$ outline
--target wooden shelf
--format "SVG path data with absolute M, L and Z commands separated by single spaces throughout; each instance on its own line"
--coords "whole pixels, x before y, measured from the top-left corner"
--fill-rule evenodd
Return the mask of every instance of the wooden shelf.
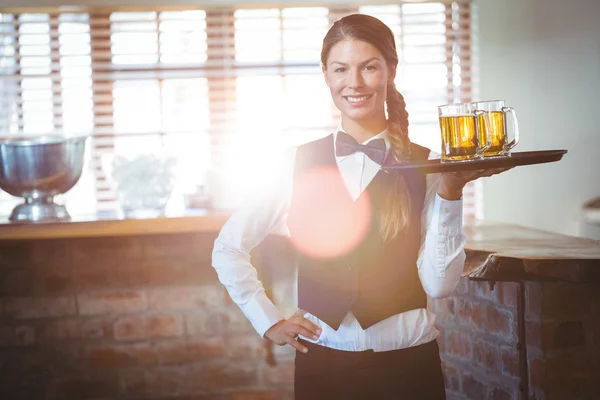
M 171 215 L 153 218 L 124 218 L 115 213 L 109 213 L 83 217 L 77 217 L 67 221 L 53 222 L 17 223 L 9 221 L 6 217 L 0 221 L 0 240 L 24 240 L 90 237 L 127 236 L 197 232 L 218 232 L 229 217 L 231 213 L 191 212 L 186 212 L 179 215 Z

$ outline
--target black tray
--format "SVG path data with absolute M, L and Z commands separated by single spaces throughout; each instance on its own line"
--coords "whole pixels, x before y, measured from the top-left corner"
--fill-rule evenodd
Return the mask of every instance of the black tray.
M 383 166 L 382 169 L 390 171 L 393 170 L 418 169 L 425 173 L 435 173 L 498 168 L 513 167 L 518 166 L 538 164 L 559 161 L 568 150 L 545 150 L 543 151 L 513 152 L 510 156 L 482 159 L 477 159 L 461 161 L 453 161 L 442 163 L 439 159 L 429 160 L 422 163 L 414 164 L 398 164 Z

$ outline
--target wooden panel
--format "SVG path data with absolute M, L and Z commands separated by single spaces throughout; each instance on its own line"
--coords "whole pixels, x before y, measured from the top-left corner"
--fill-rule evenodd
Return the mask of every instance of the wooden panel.
M 468 240 L 466 248 L 467 258 L 463 275 L 476 279 L 503 281 L 517 281 L 522 280 L 580 282 L 600 282 L 600 241 L 563 235 L 514 225 L 489 224 L 473 226 L 464 229 Z

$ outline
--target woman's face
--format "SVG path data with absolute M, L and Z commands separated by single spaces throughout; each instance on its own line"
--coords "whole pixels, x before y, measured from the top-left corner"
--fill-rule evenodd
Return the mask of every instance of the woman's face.
M 339 109 L 343 116 L 363 125 L 371 122 L 376 123 L 385 118 L 384 106 L 387 93 L 387 84 L 393 82 L 395 75 L 395 68 L 389 68 L 379 50 L 369 43 L 358 40 L 342 40 L 333 46 L 329 53 L 326 64 L 323 68 L 324 77 L 329 88 L 335 105 Z

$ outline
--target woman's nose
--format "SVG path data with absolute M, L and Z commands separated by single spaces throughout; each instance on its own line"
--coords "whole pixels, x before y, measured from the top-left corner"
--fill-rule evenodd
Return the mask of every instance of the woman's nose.
M 363 86 L 364 85 L 364 81 L 360 70 L 354 70 L 349 74 L 348 79 L 347 86 L 352 89 L 359 88 Z

